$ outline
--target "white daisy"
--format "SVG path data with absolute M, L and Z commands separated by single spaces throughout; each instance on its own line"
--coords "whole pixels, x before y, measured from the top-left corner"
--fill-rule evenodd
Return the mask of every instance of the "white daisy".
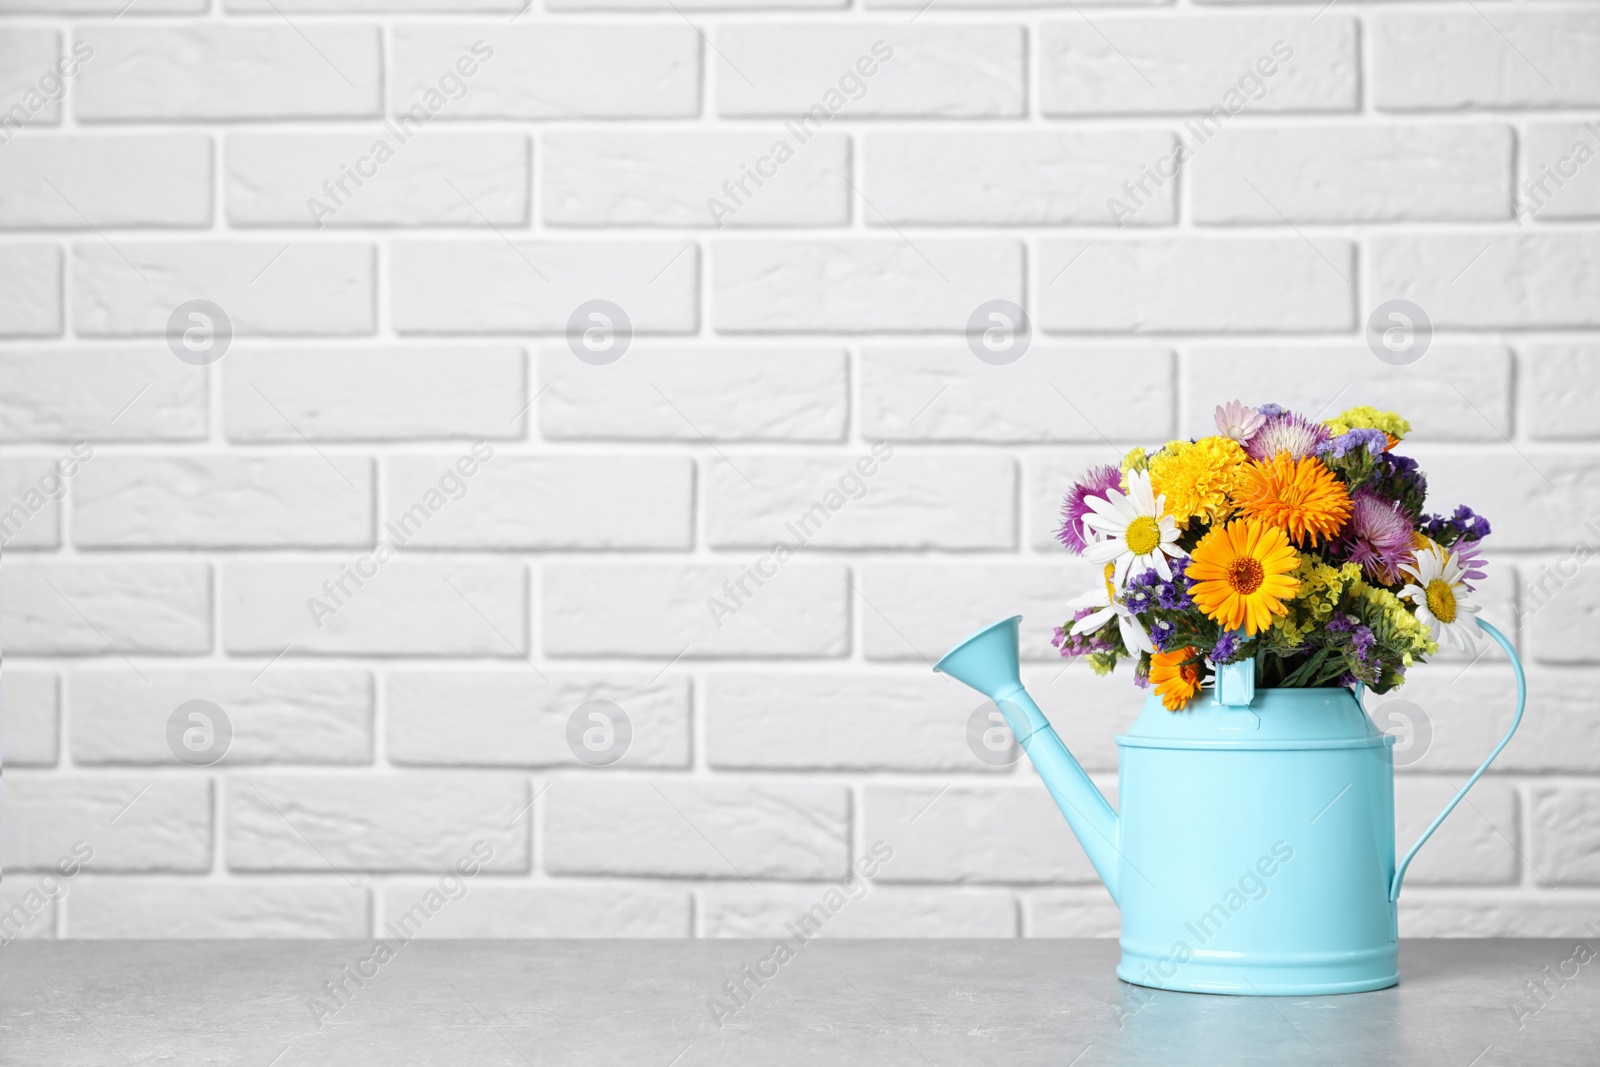
M 1465 571 L 1456 552 L 1431 544 L 1415 551 L 1415 564 L 1402 563 L 1399 568 L 1414 581 L 1402 589 L 1400 596 L 1410 599 L 1416 606 L 1416 616 L 1429 625 L 1433 640 L 1438 641 L 1442 631 L 1458 649 L 1468 653 L 1476 647 L 1478 632 L 1474 617 L 1481 607 L 1469 601 L 1470 591 L 1463 580 Z
M 1129 471 L 1126 476 L 1128 491 L 1127 496 L 1115 488 L 1108 490 L 1106 497 L 1088 496 L 1083 499 L 1093 513 L 1083 518 L 1085 529 L 1102 539 L 1085 546 L 1083 555 L 1090 563 L 1114 563 L 1113 586 L 1120 590 L 1130 575 L 1154 568 L 1164 580 L 1170 581 L 1173 574 L 1166 558 L 1183 554 L 1176 544 L 1179 534 L 1175 519 L 1165 513 L 1165 496 L 1154 496 L 1148 471 Z
M 1111 583 L 1112 564 L 1107 563 L 1104 584 L 1069 602 L 1073 609 L 1093 608 L 1098 609 L 1074 623 L 1070 632 L 1075 636 L 1097 632 L 1112 616 L 1116 618 L 1124 645 L 1135 657 L 1141 652 L 1155 652 L 1155 648 L 1142 625 L 1130 610 L 1118 601 Z

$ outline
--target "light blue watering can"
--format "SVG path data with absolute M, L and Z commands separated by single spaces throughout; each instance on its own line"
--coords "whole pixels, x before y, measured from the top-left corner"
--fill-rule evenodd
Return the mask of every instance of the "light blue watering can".
M 1120 817 L 1088 778 L 1019 681 L 1018 616 L 989 626 L 957 645 L 934 667 L 981 692 L 999 707 L 1122 913 L 1120 978 L 1134 984 L 1181 991 L 1252 995 L 1305 995 L 1369 991 L 1397 984 L 1397 897 L 1411 859 L 1508 743 L 1522 718 L 1527 689 L 1521 663 L 1503 634 L 1480 619 L 1477 624 L 1510 655 L 1517 682 L 1517 712 L 1505 736 L 1399 863 L 1395 863 L 1392 738 L 1379 732 L 1364 712 L 1357 694 L 1346 688 L 1254 689 L 1251 663 L 1222 666 L 1214 689 L 1203 690 L 1182 712 L 1168 711 L 1153 693 L 1128 733 L 1118 737 Z

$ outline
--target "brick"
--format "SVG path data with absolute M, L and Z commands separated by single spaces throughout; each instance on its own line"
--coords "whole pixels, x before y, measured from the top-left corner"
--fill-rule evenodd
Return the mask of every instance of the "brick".
M 1011 893 L 978 889 L 913 889 L 879 886 L 855 877 L 837 891 L 847 901 L 817 928 L 817 913 L 812 912 L 805 928 L 816 938 L 1011 938 L 1017 936 L 1017 902 Z M 810 909 L 820 904 L 826 909 L 824 886 L 799 888 L 730 886 L 708 889 L 704 906 L 705 931 L 707 937 L 756 939 L 793 938 L 787 924 L 799 925 Z M 892 859 L 883 866 L 885 870 L 893 866 Z
M 387 727 L 386 754 L 391 763 L 410 765 L 468 766 L 586 767 L 568 745 L 569 722 L 589 701 L 609 701 L 624 711 L 631 731 L 628 748 L 617 762 L 620 766 L 688 767 L 690 759 L 691 708 L 688 680 L 677 676 L 654 679 L 649 674 L 601 673 L 580 675 L 548 673 L 549 684 L 526 670 L 480 671 L 397 671 L 389 674 L 386 689 Z
M 113 346 L 104 348 L 13 349 L 0 353 L 0 374 L 7 386 L 0 394 L 0 441 L 198 440 L 207 436 L 207 394 L 205 372 L 175 358 L 167 348 Z
M 59 705 L 57 677 L 52 673 L 17 670 L 13 668 L 0 681 L 0 709 L 4 711 L 0 733 L 4 739 L 3 759 L 6 767 L 55 766 L 59 756 Z
M 1016 472 L 1014 462 L 1006 455 L 896 454 L 876 447 L 856 454 L 792 456 L 741 456 L 736 468 L 727 463 L 712 465 L 706 475 L 706 540 L 714 547 L 769 547 L 777 541 L 814 548 L 975 549 L 1012 547 L 1015 543 Z M 939 494 L 927 494 L 928 485 L 940 484 Z
M 1102 888 L 1075 890 L 1048 890 L 1024 894 L 1025 936 L 1041 938 L 1114 938 L 1120 935 L 1120 912 Z
M 1597 538 L 1592 521 L 1582 536 L 1589 549 L 1588 555 L 1568 554 L 1549 568 L 1529 573 L 1524 593 L 1524 610 L 1529 616 L 1530 644 L 1536 660 L 1547 663 L 1600 663 L 1600 651 L 1593 643 L 1596 622 L 1600 619 L 1600 576 L 1591 568 L 1580 571 L 1564 582 L 1559 580 L 1592 557 Z
M 372 332 L 375 322 L 373 246 L 361 243 L 229 241 L 140 243 L 119 241 L 115 250 L 97 242 L 76 244 L 73 263 L 74 327 L 80 334 L 108 336 L 165 335 L 172 315 L 180 305 L 198 298 L 216 303 L 228 317 L 235 335 L 363 334 Z
M 524 416 L 518 413 L 526 387 L 523 351 L 518 347 L 463 345 L 388 347 L 364 345 L 360 348 L 248 348 L 229 354 L 223 363 L 223 414 L 228 440 L 242 442 L 356 441 L 440 439 L 516 439 L 524 436 Z
M 58 246 L 51 244 L 0 244 L 0 286 L 10 297 L 0 305 L 0 337 L 56 337 L 62 333 L 62 253 Z
M 230 871 L 376 872 L 444 872 L 481 840 L 494 850 L 482 866 L 485 871 L 527 872 L 530 862 L 529 820 L 524 817 L 530 796 L 526 780 L 518 775 L 479 772 L 468 775 L 437 772 L 409 772 L 394 776 L 345 775 L 232 777 L 228 780 L 226 853 Z
M 34 548 L 53 549 L 60 545 L 60 501 L 65 495 L 67 482 L 61 470 L 76 468 L 76 460 L 69 455 L 13 455 L 0 458 L 0 544 L 13 551 Z M 67 463 L 67 468 L 57 467 L 58 460 Z
M 1399 901 L 1400 936 L 1404 938 L 1439 937 L 1472 938 L 1592 938 L 1594 903 L 1589 900 L 1550 899 L 1553 894 L 1531 894 L 1526 891 L 1455 893 L 1439 890 L 1405 890 Z M 1548 954 L 1552 967 L 1571 955 L 1574 945 L 1560 945 Z
M 1505 220 L 1514 170 L 1512 130 L 1506 125 L 1419 124 L 1355 126 L 1317 125 L 1230 129 L 1196 150 L 1190 169 L 1195 220 L 1200 223 L 1281 225 L 1290 222 L 1387 222 L 1425 220 Z
M 277 10 L 321 14 L 335 11 L 347 12 L 398 14 L 419 14 L 481 12 L 517 13 L 526 9 L 526 0 L 223 0 L 223 7 L 229 13 L 275 14 Z
M 692 935 L 691 895 L 683 889 L 615 884 L 514 886 L 492 885 L 480 880 L 468 883 L 466 893 L 438 912 L 416 935 L 421 938 L 682 938 Z M 436 884 L 395 884 L 384 891 L 384 914 L 392 921 L 411 907 Z
M 279 456 L 275 457 L 143 455 L 104 457 L 84 466 L 74 482 L 74 542 L 85 547 L 205 547 L 358 546 L 372 542 L 373 465 L 362 457 Z
M 546 439 L 587 439 L 839 441 L 844 437 L 849 409 L 849 360 L 844 350 L 831 347 L 705 347 L 671 348 L 642 344 L 630 347 L 622 361 L 602 367 L 582 362 L 564 344 L 542 347 L 539 356 L 539 429 Z
M 303 25 L 199 23 L 190 25 L 77 27 L 76 36 L 94 49 L 94 59 L 83 66 L 74 89 L 75 117 L 84 122 L 359 118 L 379 114 L 383 47 L 379 27 L 314 23 Z
M 1039 271 L 1042 283 L 1035 324 L 1045 329 L 1080 332 L 1312 332 L 1349 330 L 1354 324 L 1354 247 L 1344 240 L 1322 238 L 1312 244 L 1300 238 L 1185 238 L 1115 241 L 1047 240 L 1040 243 Z
M 541 219 L 549 226 L 683 226 L 687 227 L 848 225 L 849 138 L 839 134 L 819 134 L 803 145 L 784 130 L 776 129 L 747 132 L 550 132 L 543 136 Z
M 191 777 L 88 776 L 12 772 L 4 775 L 3 789 L 7 816 L 4 827 L 4 866 L 11 871 L 53 869 L 62 858 L 71 858 L 76 843 L 84 842 L 93 853 L 81 869 L 94 872 L 129 871 L 206 872 L 211 868 L 212 808 L 211 784 L 208 779 Z
M 56 935 L 58 904 L 54 897 L 60 894 L 60 877 L 51 873 L 24 882 L 13 876 L 0 885 L 0 935 L 6 944 L 13 940 L 52 940 Z
M 1600 429 L 1593 416 L 1593 400 L 1600 395 L 1600 345 L 1550 342 L 1528 344 L 1519 348 L 1520 388 L 1521 407 L 1518 422 L 1530 438 L 1537 440 L 1572 440 L 1600 438 Z
M 542 589 L 544 652 L 551 656 L 650 656 L 695 658 L 757 656 L 839 657 L 848 652 L 850 597 L 846 568 L 832 565 L 785 564 L 759 588 L 746 578 L 743 596 L 733 584 L 757 568 L 772 570 L 777 557 L 761 556 L 745 564 L 631 564 L 577 563 L 546 564 Z
M 1025 113 L 1026 34 L 1022 26 L 975 24 L 911 27 L 898 22 L 843 24 L 751 23 L 722 26 L 716 36 L 717 111 L 724 116 L 814 117 L 794 129 L 808 135 L 834 117 L 1017 117 Z
M 1434 344 L 1417 363 L 1398 367 L 1381 361 L 1362 343 L 1340 345 L 1196 348 L 1186 362 L 1188 403 L 1180 430 L 1187 435 L 1215 433 L 1215 407 L 1235 398 L 1250 404 L 1277 403 L 1315 419 L 1331 418 L 1350 407 L 1369 405 L 1403 414 L 1414 427 L 1402 452 L 1409 452 L 1410 442 L 1429 440 L 1499 442 L 1512 432 L 1512 363 L 1509 350 L 1497 345 Z
M 66 936 L 74 938 L 153 939 L 191 939 L 364 938 L 370 933 L 369 890 L 342 884 L 289 884 L 177 882 L 126 878 L 87 878 L 73 886 L 66 908 Z
M 1524 447 L 1517 452 L 1467 453 L 1421 443 L 1406 450 L 1416 458 L 1429 480 L 1428 511 L 1447 515 L 1461 503 L 1490 518 L 1494 530 L 1486 545 L 1492 550 L 1545 549 L 1567 553 L 1582 541 L 1594 548 L 1598 534 L 1584 525 L 1600 512 L 1600 471 L 1585 454 Z
M 52 15 L 79 14 L 104 14 L 115 15 L 127 9 L 126 0 L 0 0 L 0 12 L 13 13 L 32 13 Z M 139 0 L 137 14 L 203 14 L 207 8 L 207 0 Z
M 444 119 L 668 118 L 697 116 L 699 109 L 699 37 L 694 27 L 670 22 L 638 24 L 527 23 L 515 26 L 427 24 L 396 26 L 392 36 L 394 73 L 390 80 L 389 107 L 394 114 L 412 107 L 466 56 L 482 60 L 475 74 L 466 79 L 466 95 L 450 100 L 438 113 Z
M 888 223 L 1026 225 L 1104 225 L 1111 220 L 1106 200 L 1124 196 L 1123 182 L 1140 178 L 1141 168 L 1171 154 L 1176 144 L 1171 133 L 1159 130 L 1111 130 L 1087 132 L 981 131 L 951 132 L 869 132 L 862 137 L 865 214 L 869 226 Z M 1169 225 L 1176 221 L 1176 184 L 1170 184 L 1131 220 L 1140 225 Z
M 454 134 L 429 131 L 425 137 L 378 125 L 360 132 L 331 134 L 235 134 L 227 142 L 226 192 L 229 225 L 301 227 L 394 225 L 413 226 L 526 226 L 529 220 L 530 146 L 525 135 L 492 133 Z
M 1600 817 L 1600 789 L 1581 784 L 1540 786 L 1530 792 L 1530 865 L 1534 870 L 1536 884 L 1547 883 L 1556 886 L 1592 886 L 1600 883 Z
M 609 300 L 622 308 L 636 333 L 692 333 L 698 325 L 698 252 L 696 246 L 673 240 L 664 242 L 498 241 L 491 243 L 464 241 L 403 241 L 391 247 L 391 315 L 395 329 L 402 333 L 564 332 L 579 306 L 595 299 Z
M 548 872 L 560 874 L 624 874 L 745 880 L 759 878 L 810 880 L 842 877 L 848 862 L 849 798 L 845 787 L 823 783 L 721 782 L 584 778 L 556 780 L 545 797 L 545 862 Z
M 1425 310 L 1435 329 L 1584 327 L 1600 324 L 1600 309 L 1590 297 L 1600 283 L 1600 235 L 1585 233 L 1506 234 L 1487 230 L 1479 232 L 1404 236 L 1375 236 L 1370 241 L 1368 289 L 1375 302 L 1399 298 L 1411 300 Z
M 371 679 L 365 672 L 354 670 L 305 671 L 278 666 L 268 671 L 215 669 L 145 671 L 144 683 L 122 671 L 78 670 L 69 675 L 72 758 L 77 765 L 124 764 L 176 765 L 167 740 L 168 723 L 175 710 L 191 700 L 208 700 L 221 708 L 233 733 L 224 760 L 229 765 L 289 763 L 312 764 L 370 764 L 373 751 L 373 704 Z
M 1367 705 L 1380 728 L 1388 728 L 1391 718 L 1382 709 L 1389 700 L 1407 700 L 1426 716 L 1426 726 L 1412 736 L 1428 736 L 1428 746 L 1422 758 L 1404 770 L 1428 772 L 1471 772 L 1483 761 L 1509 728 L 1516 704 L 1516 684 L 1501 652 L 1495 647 L 1469 668 L 1454 664 L 1412 668 L 1403 687 L 1383 697 L 1367 697 Z M 1490 773 L 1586 773 L 1590 767 L 1591 741 L 1600 740 L 1599 690 L 1600 672 L 1581 668 L 1549 668 L 1530 665 L 1528 677 L 1530 711 L 1505 749 L 1492 766 Z M 1412 708 L 1403 708 L 1408 716 L 1416 717 Z
M 239 561 L 224 566 L 222 581 L 223 644 L 229 653 L 279 655 L 288 646 L 296 654 L 524 656 L 528 643 L 524 567 L 514 562 L 441 562 L 392 559 L 380 565 L 366 555 L 322 562 Z M 345 595 L 333 596 L 323 587 L 358 569 L 371 570 L 378 569 L 359 586 L 347 581 Z M 314 597 L 320 602 L 315 618 L 307 602 Z
M 1104 113 L 1165 113 L 1205 115 L 1204 125 L 1186 128 L 1186 140 L 1203 148 L 1206 138 L 1238 112 L 1320 112 L 1357 110 L 1359 99 L 1358 33 L 1355 18 L 1329 16 L 1312 23 L 1298 15 L 1210 13 L 1188 15 L 1098 15 L 1092 24 L 1081 20 L 1044 23 L 1040 46 L 1041 109 L 1045 115 L 1062 116 Z
M 1020 442 L 1164 440 L 1172 435 L 1175 394 L 1172 351 L 1155 347 L 1065 347 L 1030 344 L 1018 362 L 997 366 L 980 361 L 966 345 L 943 343 L 889 348 L 870 347 L 861 352 L 862 435 L 869 439 Z M 1104 373 L 1113 364 L 1118 373 Z
M 966 722 L 982 699 L 932 674 L 860 674 L 812 671 L 807 673 L 712 673 L 706 688 L 706 746 L 708 764 L 717 769 L 740 769 L 985 772 L 1001 769 L 979 760 L 966 745 Z
M 7 568 L 3 623 L 9 651 L 15 654 L 61 655 L 196 654 L 210 651 L 210 566 L 197 562 L 50 562 L 13 563 Z
M 209 137 L 199 134 L 145 135 L 105 135 L 18 139 L 5 147 L 7 168 L 0 172 L 0 228 L 100 229 L 127 226 L 206 227 L 211 219 L 211 149 Z M 116 181 L 105 179 L 114 172 Z
M 63 56 L 61 37 L 54 29 L 30 28 L 6 28 L 0 35 L 0 80 L 0 98 L 6 111 L 11 113 L 1 129 L 8 142 L 18 127 L 21 116 L 10 110 L 19 105 L 28 117 L 26 125 L 53 126 L 59 124 L 61 112 L 61 90 L 54 90 L 55 78 L 60 72 L 56 65 Z M 0 11 L 7 11 L 16 0 L 6 0 Z
M 848 6 L 848 0 L 693 0 L 684 10 L 701 11 L 779 9 L 840 9 Z M 672 0 L 548 0 L 544 9 L 552 11 L 592 11 L 607 12 L 623 10 L 672 10 Z
M 1519 881 L 1521 866 L 1519 851 L 1518 804 L 1515 788 L 1501 781 L 1480 781 L 1415 857 L 1404 882 L 1408 886 L 1443 884 L 1513 884 Z M 1395 782 L 1396 838 L 1398 855 L 1419 837 L 1463 783 L 1456 777 L 1436 779 L 1401 775 Z
M 1377 107 L 1384 110 L 1451 110 L 1476 107 L 1487 108 L 1593 107 L 1600 103 L 1600 71 L 1592 61 L 1594 48 L 1600 41 L 1600 15 L 1574 8 L 1566 11 L 1499 11 L 1492 19 L 1477 13 L 1382 13 L 1370 22 L 1373 96 Z
M 1055 628 L 1073 617 L 1068 601 L 1095 587 L 1102 579 L 1093 566 L 1076 559 L 1042 563 L 1008 562 L 998 563 L 866 564 L 859 568 L 859 587 L 863 602 L 863 647 L 869 660 L 899 660 L 931 664 L 963 638 L 994 622 L 1017 614 L 1023 615 L 1022 658 L 1050 662 L 1060 658 L 1051 641 Z
M 1594 160 L 1600 133 L 1592 124 L 1564 123 L 1535 123 L 1528 126 L 1524 136 L 1525 154 L 1522 177 L 1514 193 L 1517 213 L 1548 220 L 1600 218 L 1600 169 L 1587 165 Z
M 719 243 L 712 260 L 714 324 L 719 331 L 748 333 L 789 332 L 963 331 L 977 306 L 994 298 L 1022 302 L 1023 278 L 1022 249 L 1017 241 L 918 237 L 914 243 L 896 238 L 829 240 L 755 240 Z
M 463 478 L 456 456 L 443 455 L 390 458 L 386 472 L 387 494 L 383 530 L 393 541 L 413 548 L 622 549 L 688 549 L 693 543 L 694 467 L 687 457 L 638 455 L 594 456 L 497 456 L 483 461 L 471 476 Z M 416 529 L 412 525 L 419 503 L 426 512 L 428 493 L 442 490 L 450 503 Z
M 895 859 L 883 867 L 882 880 L 896 882 L 1046 883 L 1096 881 L 1097 876 L 1041 783 L 1009 786 L 872 785 L 864 788 L 864 840 L 885 840 L 895 849 Z

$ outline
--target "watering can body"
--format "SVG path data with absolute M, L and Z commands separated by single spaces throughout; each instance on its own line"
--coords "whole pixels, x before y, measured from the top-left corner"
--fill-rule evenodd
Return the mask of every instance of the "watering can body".
M 1385 988 L 1398 982 L 1396 897 L 1412 857 L 1511 738 L 1521 717 L 1526 690 L 1520 667 L 1507 641 L 1486 623 L 1481 626 L 1512 656 L 1520 696 L 1511 730 L 1398 865 L 1394 837 L 1392 738 L 1377 731 L 1351 689 L 1254 689 L 1226 669 L 1181 712 L 1168 711 L 1153 694 L 1119 744 L 1119 812 L 1113 811 L 1067 750 L 1018 679 L 1017 616 L 984 629 L 957 646 L 934 667 L 981 691 L 998 706 L 1122 912 L 1121 961 L 1116 974 L 1131 983 L 1173 990 L 1246 995 L 1297 995 L 1347 993 Z

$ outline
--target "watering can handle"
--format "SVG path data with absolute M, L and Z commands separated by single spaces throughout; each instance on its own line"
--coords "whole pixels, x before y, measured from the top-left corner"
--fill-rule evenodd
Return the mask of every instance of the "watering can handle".
M 1391 902 L 1397 900 L 1405 873 L 1415 855 L 1511 740 L 1523 717 L 1527 690 L 1524 670 L 1513 647 L 1499 630 L 1480 618 L 1476 623 L 1508 654 L 1517 684 L 1517 707 L 1511 725 L 1499 743 L 1417 840 L 1397 867 L 1390 889 L 1389 898 Z

